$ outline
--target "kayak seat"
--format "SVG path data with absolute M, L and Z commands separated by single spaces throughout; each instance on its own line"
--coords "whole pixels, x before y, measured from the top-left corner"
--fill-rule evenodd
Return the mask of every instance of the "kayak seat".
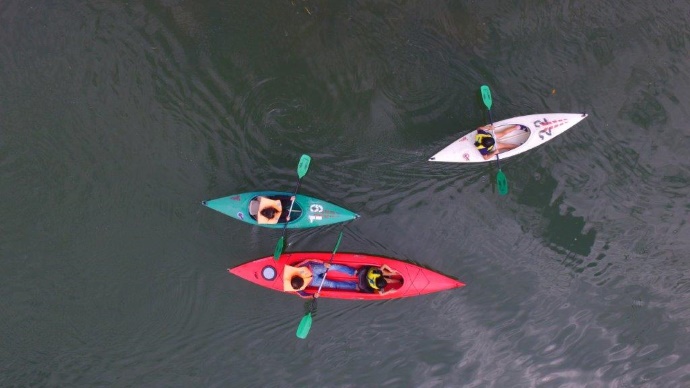
M 258 214 L 259 206 L 259 200 L 258 200 L 255 198 L 250 201 L 249 208 L 249 213 L 251 216 L 255 216 Z
M 284 209 L 289 209 L 291 205 L 292 201 L 291 202 L 290 197 L 284 196 L 283 197 L 277 198 L 275 199 L 280 199 L 282 205 Z M 300 213 L 302 211 L 296 201 L 295 202 L 292 209 L 292 214 L 296 213 Z M 287 213 L 287 210 L 285 210 L 285 213 Z

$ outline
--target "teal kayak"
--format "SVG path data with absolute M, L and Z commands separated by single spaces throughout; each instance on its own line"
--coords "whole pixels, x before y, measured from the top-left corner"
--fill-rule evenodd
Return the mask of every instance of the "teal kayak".
M 295 201 L 290 214 L 290 221 L 287 221 L 287 215 L 290 206 L 292 193 L 272 191 L 259 191 L 232 195 L 202 202 L 203 205 L 236 219 L 254 225 L 271 228 L 283 228 L 287 222 L 287 228 L 305 228 L 316 227 L 349 221 L 356 219 L 359 215 L 334 204 L 315 198 L 299 194 L 295 195 Z M 257 220 L 259 203 L 261 197 L 280 202 L 282 209 L 282 213 L 276 223 L 261 223 Z

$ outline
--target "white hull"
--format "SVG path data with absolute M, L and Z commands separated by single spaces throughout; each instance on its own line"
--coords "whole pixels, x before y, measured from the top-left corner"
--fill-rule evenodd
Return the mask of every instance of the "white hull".
M 509 142 L 520 146 L 499 153 L 501 159 L 505 159 L 532 149 L 550 140 L 566 131 L 588 116 L 583 113 L 550 113 L 548 114 L 536 114 L 511 118 L 494 123 L 495 133 L 499 134 L 503 130 L 515 124 L 523 126 L 525 130 L 518 130 L 503 138 L 498 142 Z M 496 159 L 494 157 L 486 161 L 474 145 L 476 130 L 474 130 L 454 142 L 430 158 L 429 161 L 440 162 L 471 163 L 489 162 Z

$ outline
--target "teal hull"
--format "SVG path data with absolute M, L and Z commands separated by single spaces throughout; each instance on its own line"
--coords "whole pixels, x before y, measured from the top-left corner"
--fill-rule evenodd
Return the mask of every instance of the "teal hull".
M 360 216 L 335 204 L 297 193 L 296 198 L 287 228 L 305 228 L 316 227 L 354 220 Z M 238 194 L 202 202 L 205 206 L 238 220 L 254 225 L 270 228 L 283 228 L 285 224 L 281 222 L 274 224 L 259 224 L 254 217 L 249 214 L 249 204 L 252 199 L 258 196 L 275 197 L 282 197 L 284 201 L 283 210 L 286 215 L 289 207 L 287 200 L 293 194 L 288 192 L 266 191 L 259 191 Z

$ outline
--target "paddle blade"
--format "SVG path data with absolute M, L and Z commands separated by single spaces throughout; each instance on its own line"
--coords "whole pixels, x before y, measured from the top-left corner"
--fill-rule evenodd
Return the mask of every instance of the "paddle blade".
M 488 86 L 484 85 L 483 84 L 480 88 L 481 93 L 483 101 L 488 110 L 490 110 L 492 105 L 492 98 L 490 90 Z
M 284 246 L 284 236 L 281 236 L 277 243 L 277 244 L 274 251 L 274 260 L 276 260 L 277 261 L 282 253 Z
M 497 184 L 499 195 L 506 195 L 508 192 L 508 184 L 507 179 L 504 173 L 499 168 L 497 175 Z
M 339 237 L 333 251 L 333 254 L 335 254 L 338 248 L 342 238 L 343 234 L 342 230 L 339 235 Z
M 308 171 L 311 159 L 309 155 L 303 154 L 300 159 L 297 169 L 298 178 L 301 179 L 307 172 Z
M 309 313 L 305 314 L 301 320 L 296 332 L 296 336 L 301 339 L 304 339 L 308 336 L 310 329 L 312 325 L 312 316 L 310 311 Z

